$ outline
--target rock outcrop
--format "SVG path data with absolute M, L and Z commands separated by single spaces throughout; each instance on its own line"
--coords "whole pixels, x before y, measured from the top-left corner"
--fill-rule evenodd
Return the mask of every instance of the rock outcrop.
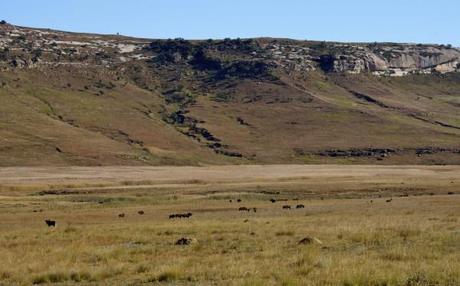
M 182 39 L 168 40 L 158 40 L 136 39 L 120 36 L 69 33 L 58 31 L 18 27 L 4 22 L 0 27 L 0 69 L 33 68 L 44 66 L 70 65 L 75 66 L 99 66 L 108 67 L 138 61 L 150 61 L 159 65 L 189 65 L 199 71 L 212 73 L 215 80 L 227 79 L 231 77 L 243 78 L 258 78 L 265 79 L 270 77 L 268 70 L 278 68 L 289 73 L 319 70 L 329 73 L 370 73 L 382 76 L 402 76 L 415 73 L 422 74 L 456 72 L 460 71 L 460 50 L 449 45 L 426 45 L 383 43 L 366 43 L 352 44 L 328 42 L 300 41 L 280 39 L 263 39 L 188 41 Z
M 267 48 L 279 65 L 289 70 L 304 70 L 306 71 L 315 70 L 319 68 L 326 72 L 345 73 L 371 73 L 378 75 L 400 76 L 417 73 L 426 74 L 436 72 L 440 73 L 457 72 L 460 70 L 460 50 L 450 46 L 434 45 L 392 44 L 393 43 L 354 44 L 324 43 L 316 44 L 309 42 L 293 42 L 286 45 L 279 44 L 273 45 L 268 45 Z

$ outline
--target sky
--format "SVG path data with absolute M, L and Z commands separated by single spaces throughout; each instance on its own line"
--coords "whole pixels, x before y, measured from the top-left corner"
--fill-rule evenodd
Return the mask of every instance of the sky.
M 282 0 L 102 0 L 0 0 L 0 18 L 15 25 L 56 29 L 68 31 L 110 34 L 119 33 L 123 35 L 150 38 L 220 39 L 224 38 L 275 37 L 316 40 L 354 42 L 401 42 L 450 44 L 460 47 L 460 0 Z

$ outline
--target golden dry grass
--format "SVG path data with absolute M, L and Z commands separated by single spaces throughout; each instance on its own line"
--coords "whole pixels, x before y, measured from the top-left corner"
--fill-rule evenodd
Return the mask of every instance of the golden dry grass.
M 141 168 L 86 169 L 85 175 L 72 169 L 57 169 L 0 170 L 0 181 L 3 186 L 0 195 L 0 285 L 61 284 L 109 285 L 460 285 L 460 200 L 458 167 L 378 167 L 300 166 L 226 166 L 228 167 L 147 169 Z M 191 211 L 193 215 L 191 219 L 169 220 L 168 214 Z M 175 241 L 182 237 L 195 238 L 196 242 L 188 246 L 175 246 Z M 298 245 L 303 237 L 317 237 L 323 244 Z M 305 204 L 305 209 L 281 210 L 284 204 Z M 55 219 L 59 226 L 55 229 L 45 227 L 45 218 Z M 257 212 L 238 212 L 240 206 L 257 207 Z M 125 213 L 125 218 L 119 218 L 118 213 Z M 280 201 L 270 203 L 271 197 Z M 143 209 L 144 215 L 136 214 Z M 240 197 L 241 203 L 234 202 Z

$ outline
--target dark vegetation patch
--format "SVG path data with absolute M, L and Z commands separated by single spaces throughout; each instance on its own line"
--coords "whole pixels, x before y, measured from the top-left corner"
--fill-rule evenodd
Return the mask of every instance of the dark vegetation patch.
M 368 148 L 360 149 L 356 148 L 348 149 L 334 149 L 326 150 L 315 152 L 306 151 L 298 148 L 294 150 L 295 154 L 299 156 L 312 155 L 316 155 L 324 157 L 369 157 L 382 158 L 387 157 L 393 155 L 397 155 L 414 154 L 420 156 L 430 154 L 447 153 L 456 154 L 460 154 L 460 149 L 449 148 L 429 147 L 421 147 L 419 148 L 406 148 L 402 149 L 382 148 Z
M 121 197 L 103 197 L 93 196 L 87 195 L 89 196 L 74 196 L 68 197 L 68 198 L 70 202 L 79 203 L 90 203 L 107 204 L 112 203 L 110 204 L 125 203 L 129 203 L 141 201 L 144 199 L 140 198 L 126 197 L 119 196 Z
M 186 89 L 182 87 L 178 87 L 180 88 L 171 89 L 164 92 L 163 91 L 163 96 L 167 104 L 178 104 L 182 106 L 187 106 L 193 103 L 194 103 L 194 98 L 193 93 Z
M 36 194 L 40 196 L 51 195 L 73 195 L 77 194 L 88 193 L 87 191 L 71 190 L 64 189 L 62 190 L 47 190 L 41 191 L 37 193 Z
M 250 124 L 245 121 L 245 120 L 240 117 L 237 117 L 236 119 L 239 124 L 247 126 L 250 126 Z
M 263 60 L 254 58 L 254 54 L 261 53 L 261 49 L 256 41 L 239 39 L 233 40 L 228 39 L 221 41 L 206 41 L 194 42 L 178 39 L 170 40 L 158 40 L 151 42 L 147 49 L 155 54 L 152 63 L 159 65 L 179 64 L 207 74 L 207 83 L 233 79 L 254 79 L 274 81 L 278 79 L 271 72 L 272 66 Z
M 375 99 L 368 95 L 362 93 L 351 91 L 349 91 L 352 95 L 359 99 L 367 102 L 370 103 L 377 105 L 383 108 L 391 108 L 391 107 Z
M 164 122 L 176 126 L 179 132 L 199 142 L 204 143 L 206 147 L 213 149 L 215 153 L 230 157 L 243 157 L 242 154 L 232 151 L 226 150 L 227 145 L 220 143 L 222 141 L 214 135 L 207 129 L 197 125 L 205 121 L 200 121 L 188 115 L 189 112 L 186 108 L 195 102 L 193 95 L 184 88 L 180 88 L 170 89 L 163 93 L 167 105 L 176 104 L 177 108 L 176 110 L 168 112 L 165 108 L 162 112 L 162 118 Z
M 218 154 L 220 154 L 231 157 L 236 157 L 241 158 L 244 156 L 240 153 L 235 151 L 231 151 L 219 149 L 214 149 L 214 151 Z
M 423 121 L 423 122 L 432 124 L 437 125 L 444 127 L 456 129 L 460 129 L 460 127 L 458 126 L 453 125 L 442 122 L 438 120 L 434 120 L 425 118 L 417 114 L 412 114 L 414 113 L 410 114 L 409 115 L 409 116 L 418 120 Z
M 215 93 L 215 95 L 211 98 L 215 101 L 218 102 L 229 102 L 233 100 L 234 98 L 234 94 L 231 93 L 227 91 L 228 92 L 223 91 L 219 91 Z
M 233 62 L 227 65 L 221 69 L 217 71 L 213 78 L 213 79 L 218 81 L 228 79 L 256 79 L 273 81 L 278 79 L 270 73 L 270 65 L 261 61 L 236 61 L 238 62 Z
M 385 157 L 393 153 L 395 153 L 395 149 L 383 149 L 373 148 L 370 148 L 366 149 L 360 149 L 338 150 L 328 150 L 322 151 L 317 153 L 317 155 L 329 157 Z

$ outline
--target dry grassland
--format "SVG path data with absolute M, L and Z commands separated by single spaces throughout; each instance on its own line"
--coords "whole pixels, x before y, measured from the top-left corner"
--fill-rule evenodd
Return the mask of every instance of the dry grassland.
M 408 285 L 460 285 L 460 171 L 460 167 L 443 166 L 332 166 L 271 165 L 267 166 L 178 167 L 24 168 L 0 168 L 0 285 L 67 285 L 77 283 L 84 285 Z M 168 219 L 169 214 L 189 212 L 193 214 L 189 219 Z M 174 245 L 182 237 L 194 239 L 190 245 Z M 44 219 L 56 220 L 57 228 L 46 227 Z M 256 212 L 238 211 L 239 207 L 256 208 Z M 308 244 L 298 244 L 306 236 L 314 240 Z M 281 209 L 283 205 L 293 206 L 290 210 Z M 301 203 L 305 208 L 295 209 Z

